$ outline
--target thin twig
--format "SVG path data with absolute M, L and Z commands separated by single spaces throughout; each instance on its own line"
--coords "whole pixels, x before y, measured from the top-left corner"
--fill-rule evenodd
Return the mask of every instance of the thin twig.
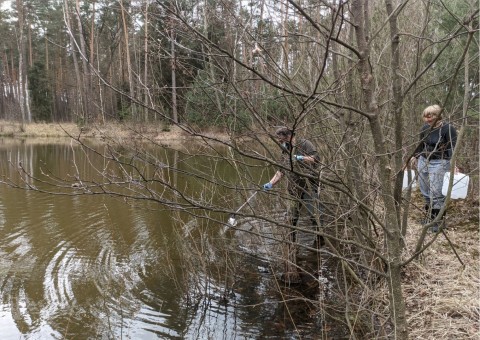
M 442 227 L 441 231 L 444 236 L 447 240 L 449 244 L 456 256 L 460 263 L 462 264 L 463 268 L 465 268 L 465 264 L 464 263 L 459 256 L 453 244 L 447 236 L 447 235 Z

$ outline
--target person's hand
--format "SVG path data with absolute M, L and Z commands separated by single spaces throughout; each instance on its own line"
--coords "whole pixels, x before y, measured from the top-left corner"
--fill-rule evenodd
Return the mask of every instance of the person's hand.
M 304 160 L 304 156 L 302 155 L 293 155 L 293 159 L 297 161 L 302 161 Z
M 269 190 L 272 189 L 273 186 L 272 183 L 268 182 L 269 183 L 265 183 L 263 186 L 264 191 L 265 190 Z

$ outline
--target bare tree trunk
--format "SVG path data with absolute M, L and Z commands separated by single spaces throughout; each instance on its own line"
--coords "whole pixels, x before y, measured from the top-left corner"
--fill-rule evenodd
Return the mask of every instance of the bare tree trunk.
M 342 110 L 340 114 L 341 131 L 344 131 L 344 136 L 345 142 L 340 149 L 342 153 L 345 153 L 345 168 L 348 174 L 345 179 L 355 196 L 364 203 L 369 198 L 365 186 L 364 176 L 361 170 L 361 165 L 364 161 L 363 153 L 358 150 L 359 144 L 359 139 L 362 134 L 362 124 L 358 124 L 359 118 L 348 110 Z M 366 212 L 362 209 L 351 216 L 353 223 L 359 228 L 354 228 L 356 239 L 362 244 L 368 244 L 367 236 L 370 237 L 372 233 L 368 223 L 369 219 Z M 344 105 L 355 102 L 356 99 L 354 86 L 355 82 L 353 73 L 348 74 L 345 84 L 346 89 L 345 94 L 337 95 L 337 101 Z M 335 79 L 341 79 L 341 75 L 338 66 L 338 55 L 333 53 L 332 61 Z M 365 252 L 360 252 L 365 266 L 374 262 L 372 258 L 367 258 Z M 354 57 L 352 52 L 352 59 L 348 60 L 349 70 L 354 68 Z M 349 30 L 349 40 L 353 45 L 354 41 L 354 34 L 353 30 Z
M 45 31 L 44 41 L 45 51 L 45 69 L 47 72 L 47 74 L 50 68 L 49 65 L 49 52 L 47 35 L 47 31 Z
M 208 6 L 204 6 L 203 11 L 203 24 L 204 34 L 208 36 L 209 24 L 209 8 Z M 215 83 L 215 74 L 213 66 L 213 63 L 208 63 L 206 67 L 208 68 L 210 78 L 212 83 Z M 218 110 L 221 111 L 222 107 L 218 92 L 219 91 L 214 91 L 215 101 Z M 209 55 L 209 59 L 212 60 L 211 51 L 209 47 L 205 52 L 205 48 L 203 45 L 202 47 L 204 50 L 205 55 Z
M 23 0 L 16 0 L 17 9 L 18 13 L 18 49 L 19 53 L 18 64 L 18 98 L 21 115 L 21 126 L 23 131 L 25 122 L 27 120 L 26 113 L 25 100 L 26 96 L 25 77 L 24 72 L 25 74 L 25 54 L 24 29 Z
M 25 109 L 25 102 L 24 98 L 25 98 L 24 92 L 25 88 L 24 89 L 23 72 L 23 65 L 24 61 L 23 58 L 23 54 L 20 50 L 19 57 L 18 66 L 19 71 L 18 80 L 18 99 L 21 115 L 21 123 L 22 131 L 24 131 L 24 126 L 26 118 Z M 21 46 L 23 43 L 23 35 L 21 32 L 19 42 L 20 46 L 19 47 L 21 50 Z
M 97 80 L 98 92 L 100 104 L 100 117 L 102 124 L 105 124 L 106 120 L 106 116 L 105 112 L 107 103 L 106 105 L 105 95 L 106 91 L 104 91 L 102 78 L 98 77 Z M 97 69 L 100 70 L 100 58 L 97 58 Z M 98 56 L 99 52 L 98 41 L 97 39 L 96 45 L 96 50 Z M 95 46 L 92 46 L 92 48 L 95 48 Z M 107 74 L 107 78 L 108 80 L 108 76 Z
M 32 36 L 31 29 L 31 25 L 29 22 L 28 27 L 28 36 L 29 56 L 29 64 L 28 62 L 29 67 L 32 67 L 33 65 L 33 59 L 32 42 Z
M 123 4 L 123 0 L 119 1 L 121 7 L 121 11 L 122 23 L 124 35 L 125 53 L 128 78 L 129 86 L 129 95 L 131 98 L 134 97 L 134 87 L 132 71 L 132 66 L 130 56 L 129 39 L 129 35 L 127 22 L 125 14 L 125 9 Z M 133 103 L 130 99 L 131 104 L 132 103 L 130 107 L 132 118 L 137 118 L 135 112 Z
M 76 79 L 76 95 L 72 97 L 74 97 L 75 102 L 74 113 L 80 116 L 81 120 L 85 123 L 85 109 L 83 99 L 82 82 L 82 78 L 79 67 L 78 62 L 77 55 L 74 51 L 73 53 L 71 53 L 73 60 L 74 67 Z M 66 23 L 67 29 L 69 32 L 69 38 L 71 46 L 76 46 L 73 34 L 72 29 L 70 18 L 70 13 L 68 5 L 68 0 L 64 0 L 64 15 Z
M 403 144 L 403 104 L 402 79 L 399 74 L 400 63 L 399 40 L 397 21 L 398 9 L 394 12 L 393 4 L 391 0 L 385 0 L 386 10 L 389 18 L 391 45 L 391 62 L 392 96 L 393 94 L 392 108 L 394 112 L 395 126 L 395 146 L 394 150 L 400 150 L 394 154 L 394 155 L 396 180 L 394 190 L 394 196 L 397 206 L 397 217 L 400 222 L 401 219 L 401 210 L 400 208 L 402 192 L 403 172 L 403 156 L 401 151 Z
M 149 100 L 148 79 L 148 64 L 149 60 L 148 58 L 149 46 L 148 41 L 149 37 L 148 35 L 149 19 L 148 15 L 149 7 L 149 1 L 145 0 L 144 29 L 144 73 L 143 81 L 144 83 L 144 106 L 145 104 L 144 111 L 144 121 L 148 123 L 148 112 Z
M 283 45 L 282 43 L 283 51 L 283 66 L 285 75 L 289 75 L 289 52 L 288 31 L 288 21 L 289 19 L 288 14 L 289 6 L 288 8 L 288 3 L 286 0 L 284 3 L 284 9 L 283 30 Z
M 375 83 L 373 73 L 369 61 L 369 54 L 370 52 L 365 29 L 365 17 L 364 13 L 366 2 L 363 0 L 354 0 L 351 7 L 354 23 L 357 43 L 360 54 L 360 58 L 358 64 L 364 101 L 363 105 L 368 117 L 377 159 L 379 163 L 378 170 L 381 187 L 381 194 L 385 209 L 385 239 L 387 250 L 388 281 L 391 319 L 394 327 L 394 339 L 408 339 L 408 331 L 405 310 L 405 302 L 403 296 L 401 282 L 401 238 L 400 227 L 396 212 L 396 204 L 391 186 L 390 179 L 392 175 L 392 169 L 388 159 L 385 138 L 379 117 L 379 110 L 375 95 Z
M 89 61 L 91 65 L 94 65 L 94 50 L 95 42 L 94 44 L 95 38 L 95 17 L 96 11 L 95 7 L 97 1 L 93 0 L 92 7 L 92 13 L 90 29 L 90 46 L 89 44 L 90 52 Z
M 80 43 L 82 66 L 83 71 L 82 74 L 82 89 L 83 107 L 85 108 L 85 112 L 84 118 L 86 123 L 88 123 L 93 114 L 92 110 L 92 106 L 90 105 L 92 98 L 91 99 L 90 73 L 87 58 L 86 44 L 85 42 L 83 28 L 80 15 L 80 5 L 79 0 L 76 0 L 76 8 L 75 15 L 77 20 L 77 24 L 79 33 L 78 35 Z
M 175 44 L 175 33 L 173 28 L 172 26 L 171 33 L 171 67 L 172 73 L 171 71 L 172 91 L 172 118 L 174 123 L 176 124 L 178 123 L 177 100 L 177 96 L 176 73 L 176 67 Z

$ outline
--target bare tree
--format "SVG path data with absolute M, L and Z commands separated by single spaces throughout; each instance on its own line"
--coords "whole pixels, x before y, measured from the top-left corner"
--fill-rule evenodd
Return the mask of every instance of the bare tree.
M 23 1 L 21 0 L 16 0 L 17 11 L 18 15 L 18 29 L 17 33 L 18 45 L 17 47 L 19 52 L 18 55 L 18 100 L 21 114 L 21 118 L 22 128 L 23 130 L 23 124 L 27 123 L 31 121 L 31 115 L 29 107 L 28 96 L 28 78 L 26 73 L 27 63 L 26 58 L 25 23 L 25 19 Z
M 416 209 L 413 199 L 402 191 L 404 165 L 415 145 L 417 136 L 411 126 L 419 123 L 405 113 L 418 111 L 426 103 L 444 96 L 443 88 L 448 86 L 449 92 L 444 104 L 453 97 L 463 104 L 461 111 L 463 121 L 468 110 L 469 94 L 468 57 L 472 36 L 478 28 L 469 27 L 447 10 L 439 12 L 454 23 L 442 34 L 429 29 L 429 24 L 439 13 L 418 10 L 423 4 L 405 1 L 398 3 L 388 0 L 382 3 L 360 0 L 349 2 L 299 2 L 291 0 L 282 3 L 283 17 L 273 10 L 276 4 L 266 0 L 247 9 L 243 3 L 236 6 L 229 2 L 198 8 L 186 2 L 158 2 L 159 15 L 145 7 L 145 25 L 152 28 L 149 35 L 145 27 L 143 46 L 145 55 L 143 91 L 134 91 L 134 76 L 130 53 L 126 12 L 121 1 L 122 28 L 129 82 L 128 100 L 149 110 L 169 124 L 176 125 L 182 132 L 200 140 L 202 146 L 184 152 L 190 157 L 203 157 L 209 160 L 208 166 L 185 170 L 165 162 L 140 145 L 124 145 L 112 136 L 103 136 L 108 148 L 103 153 L 89 147 L 80 136 L 73 136 L 86 150 L 104 158 L 115 171 L 99 170 L 95 181 L 79 172 L 72 175 L 72 183 L 42 178 L 54 193 L 60 187 L 73 195 L 111 195 L 133 200 L 147 200 L 222 225 L 237 203 L 232 197 L 239 197 L 245 201 L 274 168 L 320 182 L 322 187 L 318 201 L 324 208 L 317 218 L 324 226 L 318 231 L 304 225 L 296 227 L 297 232 L 325 237 L 327 246 L 319 249 L 307 245 L 295 244 L 323 256 L 336 259 L 340 265 L 339 292 L 344 298 L 344 320 L 351 333 L 367 339 L 385 336 L 401 339 L 409 338 L 402 287 L 402 268 L 429 246 L 424 241 L 426 229 L 415 239 L 418 243 L 414 251 L 403 239 L 409 227 L 408 208 Z M 280 238 L 293 228 L 284 217 L 285 202 L 296 199 L 281 189 L 263 194 L 263 203 L 239 213 L 242 218 L 255 220 L 264 230 L 242 230 L 246 235 L 272 241 L 290 251 L 291 240 Z M 318 172 L 305 172 L 293 162 L 287 165 L 278 160 L 281 148 L 273 132 L 277 125 L 287 125 L 299 136 L 307 136 L 317 144 L 321 158 Z M 146 97 L 155 65 L 148 55 L 148 46 L 169 61 L 158 73 L 170 68 L 171 92 L 171 115 L 157 102 Z M 180 120 L 183 107 L 190 106 L 210 124 L 220 120 L 228 138 L 208 135 L 187 119 Z M 100 83 L 112 94 L 125 95 L 109 63 L 106 74 L 99 65 L 94 70 Z M 305 275 L 315 276 L 311 268 L 303 267 L 292 252 L 282 255 L 272 249 L 272 258 Z M 178 180 L 171 180 L 169 172 L 187 175 L 202 187 L 201 193 L 189 193 Z M 222 179 L 215 171 L 217 162 L 225 162 L 234 170 L 235 183 Z M 195 81 L 181 91 L 178 80 L 190 72 Z M 459 96 L 457 81 L 462 66 L 465 70 L 464 91 Z M 473 24 L 478 20 L 478 11 L 469 10 L 466 21 Z M 185 68 L 187 56 L 193 55 L 198 67 Z M 155 34 L 166 41 L 149 46 L 149 39 Z M 461 61 L 453 65 L 443 55 L 448 52 Z M 146 139 L 152 148 L 166 148 L 156 140 Z M 214 20 L 218 10 L 229 20 Z M 376 293 L 387 291 L 388 304 Z M 415 15 L 419 25 L 410 25 L 410 15 Z M 368 317 L 351 320 L 362 312 L 368 313 Z M 365 323 L 368 330 L 358 330 L 357 323 Z M 160 97 L 165 86 L 156 84 Z M 123 57 L 111 58 L 117 63 L 124 63 Z M 23 188 L 37 190 L 29 182 Z M 312 301 L 318 309 L 323 308 L 319 301 Z M 448 76 L 440 78 L 439 67 Z M 192 15 L 194 7 L 203 15 Z M 321 282 L 317 277 L 315 283 L 320 290 Z M 359 304 L 359 296 L 368 296 Z M 454 42 L 463 48 L 452 48 Z M 454 115 L 456 105 L 450 104 Z

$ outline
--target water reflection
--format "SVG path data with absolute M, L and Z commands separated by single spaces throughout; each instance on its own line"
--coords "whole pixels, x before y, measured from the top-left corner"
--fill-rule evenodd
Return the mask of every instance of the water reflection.
M 165 149 L 156 149 L 148 151 L 155 161 L 134 159 L 140 155 L 124 156 L 125 164 L 138 164 L 150 181 L 137 186 L 131 179 L 139 176 L 134 167 L 115 168 L 112 163 L 71 143 L 46 144 L 0 143 L 0 155 L 5 161 L 0 166 L 3 182 L 25 183 L 41 190 L 68 193 L 74 192 L 87 195 L 50 195 L 3 186 L 0 198 L 0 292 L 1 296 L 0 325 L 3 338 L 14 339 L 24 337 L 30 339 L 94 338 L 169 339 L 181 338 L 198 339 L 221 339 L 277 337 L 296 338 L 299 333 L 298 324 L 290 325 L 283 320 L 292 319 L 291 311 L 282 303 L 274 279 L 275 269 L 266 261 L 265 244 L 275 247 L 274 242 L 259 238 L 256 244 L 248 233 L 228 232 L 217 222 L 226 216 L 221 212 L 207 216 L 214 219 L 193 218 L 191 210 L 170 209 L 174 204 L 181 208 L 185 202 L 184 191 L 202 202 L 237 206 L 249 193 L 232 198 L 217 192 L 205 192 L 205 179 L 215 176 L 225 183 L 235 183 L 236 170 L 214 157 L 198 157 Z M 126 201 L 122 196 L 90 195 L 99 188 L 90 187 L 92 183 L 101 183 L 105 190 L 112 193 L 143 196 L 158 203 Z M 269 225 L 245 218 L 240 225 L 245 231 L 265 233 Z M 17 163 L 41 181 L 33 181 L 16 170 Z M 100 173 L 108 173 L 119 182 L 105 182 Z M 252 182 L 258 182 L 264 174 L 253 171 Z M 99 154 L 111 155 L 110 151 L 98 147 Z M 318 329 L 307 321 L 304 326 L 309 329 Z M 280 214 L 268 217 L 281 219 Z M 305 315 L 304 320 L 312 320 L 311 316 Z M 79 183 L 80 176 L 88 181 Z M 191 176 L 193 168 L 197 176 Z

